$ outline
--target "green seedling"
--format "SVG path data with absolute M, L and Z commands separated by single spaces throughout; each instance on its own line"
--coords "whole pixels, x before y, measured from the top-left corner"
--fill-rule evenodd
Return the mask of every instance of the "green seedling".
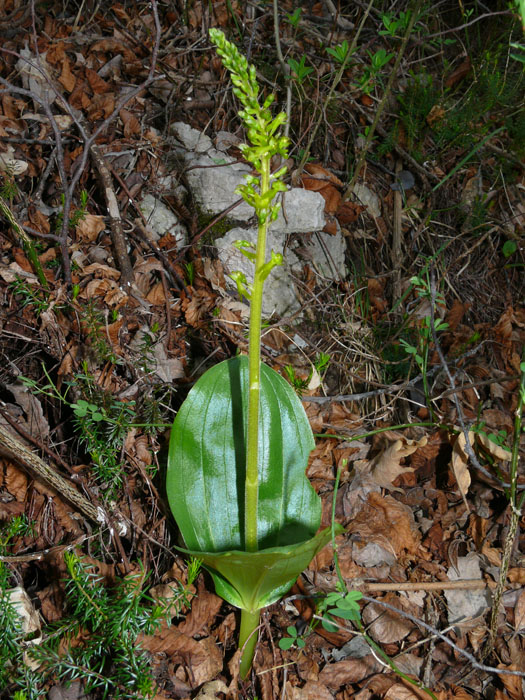
M 415 342 L 411 342 L 405 339 L 400 339 L 400 344 L 407 354 L 413 357 L 422 375 L 423 390 L 426 398 L 427 406 L 432 414 L 432 409 L 429 397 L 430 393 L 427 374 L 430 351 L 433 338 L 432 333 L 431 316 L 426 316 L 421 319 L 421 323 L 417 329 L 417 338 Z M 419 299 L 427 299 L 434 302 L 436 306 L 446 304 L 442 292 L 436 291 L 433 299 L 427 268 L 425 277 L 421 274 L 413 277 L 409 280 Z M 434 328 L 437 334 L 449 328 L 449 324 L 443 321 L 436 315 L 434 317 Z
M 366 67 L 361 77 L 358 81 L 358 86 L 365 94 L 369 94 L 371 92 L 375 79 L 378 77 L 381 70 L 393 57 L 394 53 L 387 53 L 385 49 L 382 48 L 373 54 L 369 51 L 367 51 L 370 59 L 370 66 Z
M 188 285 L 193 285 L 193 284 L 195 277 L 195 267 L 194 263 L 191 261 L 185 264 L 184 265 L 184 269 L 186 281 L 187 281 Z
M 254 265 L 253 283 L 237 277 L 250 299 L 249 354 L 232 358 L 209 369 L 195 384 L 176 416 L 171 433 L 167 472 L 167 496 L 186 546 L 185 552 L 200 559 L 211 574 L 218 595 L 242 610 L 239 645 L 243 650 L 240 672 L 243 679 L 248 675 L 254 654 L 261 609 L 279 600 L 315 555 L 331 538 L 330 527 L 317 534 L 321 517 L 321 502 L 305 475 L 308 456 L 314 446 L 312 431 L 301 403 L 290 385 L 275 371 L 261 362 L 261 333 L 263 286 L 273 268 L 281 262 L 280 256 L 266 252 L 267 228 L 277 217 L 280 205 L 272 203 L 277 194 L 286 189 L 283 179 L 285 167 L 271 173 L 271 158 L 278 155 L 286 159 L 289 140 L 279 132 L 286 119 L 285 112 L 272 117 L 273 94 L 261 101 L 255 69 L 221 31 L 211 28 L 210 37 L 231 77 L 234 93 L 244 108 L 239 113 L 251 145 L 241 145 L 242 154 L 253 166 L 258 176 L 249 175 L 237 191 L 254 209 L 259 224 L 255 251 L 242 240 L 237 247 Z
M 299 636 L 297 630 L 295 626 L 288 626 L 287 631 L 290 636 L 288 637 L 284 637 L 279 640 L 279 648 L 285 651 L 291 649 L 295 645 L 300 649 L 305 648 L 305 642 L 303 638 Z
M 507 240 L 504 244 L 502 248 L 502 252 L 505 258 L 509 258 L 510 257 L 516 253 L 518 247 L 516 241 L 512 240 Z
M 302 8 L 299 7 L 295 9 L 293 13 L 289 14 L 288 12 L 286 15 L 286 19 L 289 24 L 291 24 L 294 29 L 297 29 L 299 24 L 300 18 L 301 18 Z
M 292 58 L 288 58 L 287 62 L 290 68 L 295 74 L 300 84 L 302 84 L 307 77 L 312 73 L 314 69 L 305 65 L 306 58 L 303 54 L 299 62 Z
M 518 53 L 510 53 L 510 57 L 519 62 L 525 65 L 525 45 L 515 42 L 511 42 L 510 46 L 518 51 Z
M 333 592 L 328 594 L 318 606 L 318 614 L 323 614 L 322 624 L 325 629 L 330 632 L 338 632 L 338 627 L 333 618 L 340 618 L 357 622 L 361 621 L 359 601 L 362 599 L 362 593 L 358 591 L 349 591 L 347 592 Z
M 346 60 L 348 55 L 349 49 L 349 45 L 347 40 L 344 40 L 342 43 L 333 48 L 328 47 L 326 50 L 328 54 L 332 56 L 338 63 L 342 65 Z
M 398 18 L 392 13 L 387 13 L 382 16 L 382 21 L 385 28 L 386 29 L 378 31 L 380 35 L 394 37 L 399 36 L 403 36 L 407 28 L 410 21 L 410 11 L 401 11 Z

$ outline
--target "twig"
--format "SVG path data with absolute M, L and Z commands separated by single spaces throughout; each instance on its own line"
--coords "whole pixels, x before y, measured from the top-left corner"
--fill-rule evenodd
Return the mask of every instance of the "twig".
M 353 54 L 359 38 L 373 3 L 373 0 L 370 0 L 353 39 L 352 43 L 349 48 L 346 56 L 335 76 L 326 99 L 325 104 L 329 104 L 348 64 L 349 60 Z M 322 115 L 321 113 L 311 132 L 301 160 L 298 167 L 301 172 L 307 160 L 314 139 L 321 123 Z
M 104 511 L 96 507 L 75 489 L 73 485 L 48 465 L 37 455 L 31 451 L 13 435 L 0 425 L 0 450 L 41 479 L 61 496 L 77 507 L 86 517 L 99 524 L 105 522 L 106 518 Z
M 397 73 L 414 25 L 418 15 L 422 0 L 416 0 L 411 10 L 411 14 L 408 26 L 397 54 L 396 59 L 394 64 L 381 101 L 377 107 L 374 118 L 368 132 L 365 145 L 361 153 L 350 182 L 343 196 L 343 200 L 347 200 L 352 193 L 367 155 L 374 133 L 384 110 L 394 82 L 397 78 Z
M 362 599 L 367 602 L 373 603 L 413 622 L 416 626 L 421 627 L 440 639 L 452 648 L 458 654 L 464 657 L 476 668 L 483 671 L 500 675 L 512 675 L 521 677 L 525 677 L 525 673 L 518 671 L 487 666 L 478 662 L 474 656 L 460 647 L 434 627 L 424 622 L 415 616 L 401 609 L 382 601 L 363 594 Z M 346 631 L 352 631 L 332 620 L 329 621 Z M 322 616 L 314 614 L 314 619 L 323 620 Z
M 462 408 L 457 395 L 456 391 L 452 394 L 457 414 L 457 419 L 465 440 L 465 444 L 464 449 L 471 461 L 474 467 L 491 480 L 496 480 L 503 488 L 511 488 L 513 485 L 500 479 L 496 475 L 492 474 L 481 465 L 472 447 Z M 456 384 L 455 379 L 450 370 L 437 336 L 435 328 L 435 316 L 434 309 L 436 302 L 436 295 L 437 293 L 435 271 L 433 267 L 430 272 L 430 288 L 431 292 L 430 319 L 431 330 L 434 344 L 439 357 L 441 365 L 449 380 L 452 389 L 456 390 Z M 525 489 L 525 485 L 515 487 L 520 490 Z
M 113 244 L 121 275 L 121 283 L 128 286 L 134 283 L 134 274 L 130 259 L 127 250 L 127 245 L 125 237 L 117 199 L 109 170 L 104 157 L 98 145 L 92 144 L 90 150 L 97 173 L 104 192 L 108 212 Z
M 280 41 L 279 28 L 278 2 L 277 0 L 273 0 L 274 35 L 277 54 L 285 79 L 286 89 L 286 110 L 287 119 L 284 128 L 284 134 L 288 139 L 289 135 L 291 110 L 292 91 L 291 84 L 291 72 L 290 67 L 284 60 Z
M 509 499 L 510 515 L 510 522 L 505 541 L 500 570 L 498 585 L 494 595 L 488 639 L 481 653 L 481 658 L 485 659 L 493 650 L 498 628 L 498 622 L 499 610 L 515 540 L 523 503 L 525 499 L 524 493 L 518 501 L 517 496 L 517 487 L 519 452 L 520 439 L 522 431 L 522 414 L 525 401 L 525 368 L 522 374 L 519 389 L 518 405 L 515 414 L 513 445 L 511 464 L 511 486 Z M 525 361 L 525 351 L 521 359 Z

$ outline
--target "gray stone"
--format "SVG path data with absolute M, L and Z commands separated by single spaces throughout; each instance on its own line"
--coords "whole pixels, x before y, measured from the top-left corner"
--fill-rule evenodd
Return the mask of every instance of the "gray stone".
M 359 202 L 367 207 L 367 211 L 372 217 L 377 218 L 381 216 L 381 203 L 378 196 L 363 184 L 356 183 L 353 189 L 353 194 Z
M 346 274 L 345 259 L 346 244 L 343 236 L 338 226 L 337 234 L 332 235 L 319 231 L 308 237 L 309 240 L 302 242 L 296 238 L 291 248 L 300 256 L 299 249 L 303 248 L 308 262 L 317 274 L 329 280 L 339 280 L 344 278 Z
M 139 205 L 151 231 L 152 238 L 156 241 L 167 233 L 171 233 L 175 237 L 177 245 L 179 247 L 185 244 L 187 239 L 187 233 L 185 228 L 179 221 L 175 214 L 159 200 L 148 193 L 142 200 Z
M 170 129 L 187 150 L 203 153 L 212 148 L 212 143 L 210 138 L 203 133 L 183 122 L 177 122 L 171 125 Z
M 293 313 L 298 310 L 299 306 L 290 276 L 290 266 L 299 262 L 295 255 L 290 250 L 286 255 L 284 265 L 275 267 L 266 281 L 264 289 L 263 306 L 263 315 L 269 318 L 274 312 L 279 316 L 283 316 Z M 235 271 L 240 271 L 244 273 L 249 284 L 253 282 L 254 265 L 233 245 L 236 240 L 247 240 L 255 245 L 257 240 L 257 229 L 246 229 L 236 228 L 231 230 L 222 238 L 215 242 L 220 260 L 224 266 L 227 276 Z M 267 240 L 267 260 L 272 249 L 277 253 L 283 253 L 284 237 L 269 230 Z M 228 276 L 226 280 L 229 289 L 236 290 L 236 285 Z
M 284 193 L 280 200 L 281 206 L 278 217 L 271 225 L 271 229 L 276 232 L 283 233 L 296 233 L 318 231 L 322 230 L 325 225 L 324 211 L 325 201 L 320 193 L 300 188 L 292 188 Z

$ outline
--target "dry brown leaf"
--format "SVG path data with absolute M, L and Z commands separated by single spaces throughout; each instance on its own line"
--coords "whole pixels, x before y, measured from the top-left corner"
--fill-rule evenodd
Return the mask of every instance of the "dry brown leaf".
M 196 655 L 190 654 L 188 658 L 190 659 L 191 667 L 187 673 L 181 665 L 177 670 L 176 676 L 183 681 L 195 688 L 215 678 L 223 668 L 223 657 L 221 652 L 211 637 L 207 637 L 195 643 L 197 646 L 198 651 Z M 199 663 L 195 665 L 195 659 L 199 657 L 203 660 Z
M 195 327 L 203 316 L 214 306 L 215 302 L 214 297 L 205 290 L 197 290 L 193 291 L 191 300 L 185 299 L 182 305 L 186 321 L 189 325 Z
M 386 644 L 398 642 L 405 638 L 414 628 L 414 624 L 405 618 L 381 606 L 379 602 L 374 602 L 367 605 L 362 612 L 362 617 L 363 621 L 368 627 L 368 632 L 375 641 Z M 382 599 L 390 605 L 401 608 L 400 600 L 394 595 L 387 595 Z
M 27 490 L 28 480 L 23 471 L 10 462 L 7 462 L 4 467 L 3 480 L 3 487 L 20 503 L 25 500 Z
M 160 281 L 153 286 L 146 296 L 146 300 L 150 303 L 155 306 L 161 306 L 165 305 L 166 301 L 166 297 L 163 283 Z
M 87 299 L 91 299 L 97 296 L 103 296 L 110 290 L 115 287 L 115 283 L 108 279 L 92 279 L 86 286 L 79 294 L 79 298 Z
M 514 628 L 516 632 L 518 632 L 525 629 L 525 590 L 521 592 L 515 605 L 514 612 Z
M 336 218 L 341 226 L 345 226 L 356 221 L 361 213 L 365 211 L 366 207 L 357 203 L 345 201 L 341 203 L 336 212 Z
M 381 669 L 381 663 L 371 654 L 361 658 L 350 658 L 334 663 L 326 665 L 319 675 L 319 682 L 332 689 L 337 689 L 344 685 L 351 683 L 357 683 L 373 674 L 378 673 Z
M 419 700 L 420 696 L 400 683 L 396 683 L 388 689 L 384 697 L 385 700 Z M 428 698 L 428 695 L 425 696 Z
M 104 217 L 100 215 L 86 214 L 82 220 L 80 220 L 75 229 L 77 237 L 82 242 L 92 242 L 96 239 L 100 232 L 105 229 Z
M 524 697 L 522 679 L 520 676 L 505 674 L 500 674 L 499 678 L 505 687 L 505 689 L 512 700 L 523 700 Z M 520 668 L 513 664 L 506 666 L 502 664 L 498 666 L 498 668 L 523 672 L 525 663 Z
M 222 605 L 223 600 L 214 594 L 203 589 L 199 591 L 197 595 L 192 602 L 191 610 L 184 621 L 176 628 L 181 632 L 189 636 L 193 636 L 198 634 L 202 635 L 203 631 L 207 632 L 209 628 L 213 624 L 218 613 Z
M 418 448 L 426 445 L 428 438 L 425 436 L 416 442 L 406 438 L 402 438 L 397 440 L 392 444 L 382 453 L 373 459 L 371 465 L 372 469 L 371 474 L 373 481 L 384 488 L 391 490 L 403 491 L 402 489 L 392 486 L 393 482 L 399 475 L 415 471 L 413 467 L 405 467 L 400 464 L 401 459 L 414 453 Z
M 464 501 L 471 483 L 471 478 L 468 466 L 468 457 L 464 450 L 466 443 L 466 439 L 464 433 L 462 432 L 458 435 L 453 447 L 452 456 L 452 467 L 457 484 Z M 471 446 L 474 438 L 474 432 L 469 432 L 469 439 Z
M 108 93 L 106 94 L 97 94 L 90 100 L 86 111 L 89 118 L 92 122 L 110 117 L 114 110 L 115 104 L 113 94 Z
M 111 90 L 111 86 L 93 70 L 86 67 L 85 72 L 86 77 L 90 86 L 95 94 L 98 95 L 109 92 Z
M 358 533 L 365 542 L 376 542 L 385 548 L 385 538 L 397 557 L 406 552 L 410 555 L 414 555 L 419 548 L 420 536 L 416 526 L 412 509 L 389 496 L 383 497 L 376 492 L 368 493 L 367 502 L 352 519 L 346 528 L 349 534 Z
M 68 57 L 64 56 L 62 63 L 62 69 L 61 74 L 58 80 L 65 89 L 69 93 L 73 92 L 76 84 L 76 77 L 71 71 L 70 63 Z
M 518 583 L 524 586 L 525 582 L 525 567 L 518 567 L 509 569 L 508 576 L 509 581 L 513 583 Z
M 140 124 L 136 117 L 135 117 L 133 113 L 126 109 L 121 109 L 119 114 L 124 126 L 124 137 L 129 138 L 135 135 L 140 133 Z
M 498 460 L 507 461 L 511 459 L 512 455 L 511 451 L 503 448 L 502 446 L 498 445 L 488 438 L 488 436 L 484 434 L 477 433 L 476 436 L 477 441 L 491 454 L 491 456 Z
M 309 173 L 312 177 L 317 178 L 322 180 L 326 180 L 339 187 L 345 187 L 341 180 L 332 173 L 319 164 L 315 163 L 309 163 L 305 165 L 304 170 Z
M 333 696 L 326 686 L 319 682 L 315 681 L 307 681 L 303 687 L 292 686 L 288 680 L 286 688 L 286 697 L 290 700 L 333 700 Z
M 225 683 L 221 680 L 216 680 L 205 683 L 199 692 L 195 697 L 195 700 L 218 700 L 219 694 L 228 695 L 228 688 Z
M 104 279 L 109 279 L 118 280 L 121 273 L 116 269 L 104 264 L 100 263 L 92 263 L 84 268 L 82 272 L 82 276 L 93 275 L 97 278 Z
M 443 107 L 439 105 L 434 105 L 429 112 L 426 118 L 427 124 L 432 127 L 433 124 L 440 121 L 444 118 L 446 113 Z
M 471 304 L 467 302 L 462 302 L 458 299 L 455 299 L 450 309 L 447 313 L 445 319 L 449 326 L 449 331 L 455 331 L 459 325 L 465 314 L 471 306 Z
M 457 83 L 467 76 L 471 69 L 471 63 L 470 56 L 466 56 L 466 57 L 462 62 L 450 75 L 445 82 L 445 86 L 448 88 L 452 88 Z

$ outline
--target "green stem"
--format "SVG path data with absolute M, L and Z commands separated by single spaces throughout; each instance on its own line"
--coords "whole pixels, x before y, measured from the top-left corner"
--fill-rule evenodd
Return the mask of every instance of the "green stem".
M 22 241 L 24 249 L 42 287 L 47 291 L 49 286 L 32 240 L 15 218 L 7 202 L 0 196 L 0 212 L 7 218 L 13 229 Z
M 259 609 L 255 611 L 241 610 L 241 622 L 239 642 L 239 648 L 244 649 L 243 652 L 240 667 L 240 675 L 242 679 L 246 678 L 250 670 L 254 656 L 258 635 L 256 631 L 259 625 L 261 611 Z
M 249 338 L 249 386 L 245 496 L 245 549 L 249 552 L 257 551 L 258 547 L 257 518 L 258 496 L 258 470 L 260 379 L 261 350 L 260 349 L 263 289 L 264 283 L 260 273 L 266 259 L 266 241 L 269 215 L 263 221 L 259 220 L 254 277 L 251 299 Z M 270 189 L 270 156 L 261 158 L 261 168 L 260 193 L 263 197 Z

